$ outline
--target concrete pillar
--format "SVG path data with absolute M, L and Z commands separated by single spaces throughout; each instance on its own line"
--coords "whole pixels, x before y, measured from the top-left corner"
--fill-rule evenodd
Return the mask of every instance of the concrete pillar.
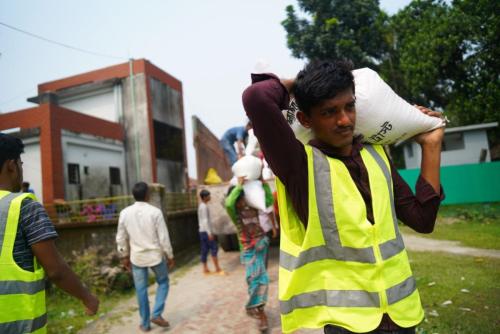
M 157 183 L 150 183 L 149 186 L 149 192 L 150 196 L 149 203 L 159 208 L 163 213 L 166 218 L 167 211 L 165 205 L 166 205 L 165 200 L 165 186 L 161 184 Z

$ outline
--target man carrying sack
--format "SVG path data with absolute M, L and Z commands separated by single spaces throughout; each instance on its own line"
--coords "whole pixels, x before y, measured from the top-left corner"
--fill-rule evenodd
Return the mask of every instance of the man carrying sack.
M 398 219 L 419 233 L 432 233 L 440 203 L 444 196 L 440 183 L 440 153 L 444 130 L 440 128 L 414 137 L 422 149 L 421 174 L 416 185 L 416 196 L 398 173 L 381 146 L 364 144 L 354 134 L 356 118 L 356 101 L 351 63 L 343 61 L 319 61 L 310 63 L 294 80 L 280 80 L 273 75 L 261 74 L 251 76 L 253 83 L 243 94 L 243 103 L 265 156 L 277 178 L 278 199 L 281 227 L 279 282 L 280 311 L 283 332 L 291 332 L 300 328 L 324 328 L 326 333 L 415 333 L 415 326 L 423 320 L 424 313 L 398 225 Z M 281 112 L 289 103 L 289 93 L 293 93 L 300 110 L 297 116 L 303 126 L 312 130 L 313 138 L 306 146 L 296 139 Z M 440 115 L 419 106 L 420 111 L 431 116 Z

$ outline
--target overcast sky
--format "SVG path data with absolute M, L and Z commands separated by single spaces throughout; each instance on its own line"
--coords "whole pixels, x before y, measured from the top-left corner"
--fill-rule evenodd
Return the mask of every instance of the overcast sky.
M 196 115 L 219 137 L 230 127 L 244 124 L 246 117 L 241 104 L 241 93 L 250 82 L 250 73 L 258 61 L 265 61 L 282 76 L 292 77 L 303 66 L 303 61 L 293 58 L 286 46 L 286 34 L 280 23 L 285 17 L 285 7 L 296 1 L 274 0 L 216 0 L 106 1 L 0 0 L 0 21 L 19 28 L 56 41 L 100 53 L 116 56 L 122 59 L 91 55 L 61 47 L 19 33 L 0 26 L 0 112 L 8 112 L 32 106 L 25 99 L 35 95 L 37 84 L 124 62 L 130 57 L 147 59 L 159 67 L 181 80 L 183 84 L 189 171 L 190 176 L 196 176 L 191 126 L 191 116 Z M 381 0 L 381 7 L 391 15 L 408 4 L 410 0 Z

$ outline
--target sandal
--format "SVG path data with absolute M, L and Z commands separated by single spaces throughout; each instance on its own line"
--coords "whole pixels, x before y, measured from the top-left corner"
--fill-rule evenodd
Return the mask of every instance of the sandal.
M 267 331 L 269 327 L 268 324 L 268 320 L 266 315 L 262 309 L 260 312 L 259 310 L 259 318 L 260 320 L 259 325 L 259 329 L 261 332 L 265 332 Z

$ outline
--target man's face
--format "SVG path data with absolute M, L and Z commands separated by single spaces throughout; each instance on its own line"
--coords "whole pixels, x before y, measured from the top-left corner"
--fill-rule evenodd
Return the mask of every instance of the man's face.
M 334 148 L 342 150 L 348 149 L 349 153 L 353 140 L 356 113 L 355 106 L 355 96 L 350 88 L 331 99 L 325 100 L 319 104 L 311 108 L 309 116 L 302 112 L 298 114 L 299 121 L 306 127 L 311 129 L 318 140 Z

